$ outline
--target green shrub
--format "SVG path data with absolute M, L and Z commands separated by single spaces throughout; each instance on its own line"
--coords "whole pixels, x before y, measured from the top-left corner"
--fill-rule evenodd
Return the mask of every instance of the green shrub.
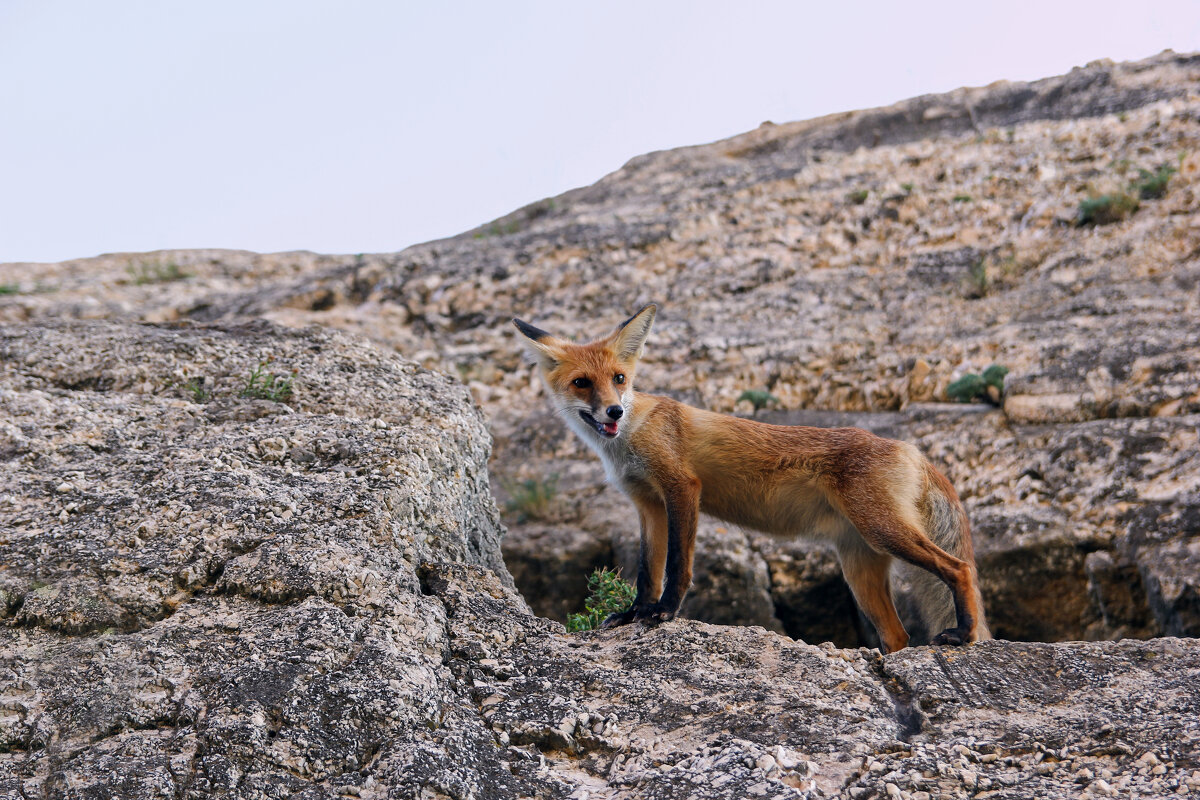
M 755 415 L 763 408 L 770 404 L 779 405 L 779 399 L 766 390 L 746 390 L 741 393 L 737 399 L 737 403 L 748 401 L 753 405 Z
M 1136 190 L 1139 198 L 1144 199 L 1158 199 L 1165 196 L 1171 176 L 1177 171 L 1175 167 L 1165 163 L 1153 172 L 1143 169 L 1139 169 L 1139 179 L 1132 184 L 1131 188 Z
M 1007 367 L 997 364 L 993 364 L 986 368 L 982 374 L 982 378 L 987 385 L 992 386 L 1002 391 L 1005 377 L 1011 371 Z
M 1089 224 L 1102 225 L 1117 222 L 1128 218 L 1138 209 L 1139 205 L 1138 199 L 1125 192 L 1114 192 L 1107 194 L 1090 196 L 1081 201 L 1078 208 L 1077 225 L 1081 226 Z
M 7 295 L 17 294 L 21 291 L 17 284 L 0 284 L 0 296 Z
M 567 630 L 573 632 L 597 629 L 609 615 L 626 610 L 631 606 L 635 596 L 634 587 L 620 577 L 619 570 L 610 570 L 603 568 L 595 570 L 588 580 L 589 595 L 585 602 L 585 609 L 583 613 L 568 615 Z
M 965 294 L 968 299 L 977 299 L 986 296 L 992 283 L 988 268 L 986 256 L 981 256 L 970 266 L 964 281 L 966 289 Z
M 946 390 L 947 396 L 953 401 L 966 403 L 975 402 L 988 402 L 999 405 L 1004 393 L 1004 380 L 1010 369 L 1001 365 L 993 364 L 984 370 L 983 374 L 967 373 L 949 385 Z
M 130 276 L 130 280 L 136 285 L 143 285 L 176 281 L 192 277 L 192 273 L 185 271 L 174 261 L 167 262 L 139 260 L 128 265 L 126 269 Z
M 242 398 L 265 399 L 277 402 L 282 402 L 293 397 L 293 382 L 298 370 L 293 370 L 291 375 L 279 375 L 266 371 L 266 367 L 269 362 L 261 362 L 251 373 L 239 394 Z
M 505 504 L 506 511 L 515 514 L 518 522 L 525 522 L 531 519 L 542 519 L 547 516 L 552 502 L 557 493 L 558 473 L 553 473 L 548 477 L 541 480 L 533 478 L 514 483 L 504 482 L 504 488 L 510 493 L 510 498 Z
M 205 386 L 205 378 L 203 376 L 190 379 L 182 386 L 192 399 L 194 403 L 200 404 L 205 402 L 209 399 L 211 395 L 209 391 Z
M 950 384 L 946 390 L 946 395 L 956 402 L 973 402 L 982 396 L 986 395 L 986 383 L 980 375 L 973 373 L 967 373 Z
M 863 189 L 850 192 L 846 196 L 847 201 L 855 205 L 862 205 L 868 198 L 869 194 L 868 190 Z

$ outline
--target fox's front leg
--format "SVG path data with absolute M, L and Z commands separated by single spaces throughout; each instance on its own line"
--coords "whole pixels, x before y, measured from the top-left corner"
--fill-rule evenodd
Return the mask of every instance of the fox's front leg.
M 640 549 L 636 583 L 636 596 L 629 609 L 609 615 L 603 623 L 603 627 L 613 627 L 629 623 L 656 603 L 662 594 L 663 578 L 668 549 L 668 519 L 665 507 L 655 498 L 634 498 L 638 510 L 641 529 Z
M 667 522 L 667 550 L 665 568 L 665 579 L 661 594 L 657 602 L 635 612 L 635 618 L 653 623 L 670 620 L 675 617 L 685 596 L 691 585 L 695 540 L 699 513 L 700 485 L 697 479 L 688 477 L 664 486 L 664 499 Z

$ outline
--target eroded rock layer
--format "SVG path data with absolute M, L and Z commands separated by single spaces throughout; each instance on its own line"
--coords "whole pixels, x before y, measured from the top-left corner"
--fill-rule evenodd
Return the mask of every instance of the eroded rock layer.
M 1200 60 L 1170 53 L 1134 64 L 1099 63 L 1035 84 L 1000 84 L 805 122 L 771 125 L 723 142 L 642 156 L 594 185 L 534 204 L 461 236 L 391 254 L 352 257 L 207 251 L 119 254 L 54 265 L 0 265 L 0 435 L 0 796 L 19 798 L 411 798 L 1162 797 L 1200 794 L 1200 648 L 1200 629 L 1200 318 L 1197 180 L 1200 175 Z M 635 514 L 551 413 L 507 323 L 515 314 L 567 335 L 596 335 L 648 300 L 662 303 L 639 387 L 782 424 L 855 425 L 914 442 L 956 483 L 974 525 L 989 622 L 1001 640 L 962 650 L 917 648 L 879 657 L 827 550 L 704 522 L 687 614 L 702 620 L 568 636 L 556 620 L 580 608 L 591 569 L 633 562 Z M 996 362 L 1010 369 L 999 405 L 948 405 L 950 383 Z M 1083 203 L 1125 191 L 1139 204 L 1082 225 Z M 489 482 L 506 509 L 505 553 Z M 771 398 L 761 411 L 738 399 L 749 389 Z M 1138 183 L 1156 175 L 1168 181 L 1144 196 Z
M 551 797 L 682 798 L 928 796 L 1067 796 L 1132 792 L 1154 796 L 1200 789 L 1199 647 L 1194 639 L 1045 646 L 994 642 L 964 650 L 915 648 L 893 655 L 804 644 L 758 627 L 723 628 L 691 621 L 578 635 L 529 612 L 500 561 L 499 526 L 486 481 L 487 435 L 464 387 L 346 335 L 261 325 L 227 326 L 49 323 L 0 329 L 0 404 L 4 408 L 0 521 L 5 625 L 0 630 L 0 793 L 13 798 Z M 254 369 L 292 379 L 287 397 L 244 397 Z

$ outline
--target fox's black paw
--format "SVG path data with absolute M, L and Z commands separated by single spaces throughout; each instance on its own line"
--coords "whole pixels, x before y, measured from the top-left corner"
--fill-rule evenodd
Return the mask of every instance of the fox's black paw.
M 963 629 L 957 628 L 951 628 L 945 630 L 933 638 L 932 645 L 940 645 L 961 646 L 968 643 L 969 639 L 969 632 Z
M 626 611 L 610 614 L 601 624 L 601 628 L 606 629 L 613 628 L 631 623 L 635 618 L 638 610 L 632 607 Z
M 637 620 L 649 625 L 656 625 L 674 619 L 677 613 L 677 609 L 670 608 L 660 603 L 656 603 L 637 611 L 635 616 Z

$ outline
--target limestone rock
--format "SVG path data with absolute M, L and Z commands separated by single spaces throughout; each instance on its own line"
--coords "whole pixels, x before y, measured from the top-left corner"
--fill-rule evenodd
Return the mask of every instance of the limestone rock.
M 0 796 L 21 797 L 762 798 L 1184 796 L 1200 793 L 1196 639 L 915 648 L 890 655 L 792 640 L 864 642 L 828 551 L 705 524 L 689 613 L 748 627 L 724 628 L 693 620 L 575 635 L 529 612 L 501 561 L 499 516 L 487 486 L 559 475 L 547 517 L 517 521 L 504 547 L 539 612 L 568 614 L 595 563 L 625 559 L 637 536 L 635 516 L 582 447 L 553 418 L 507 324 L 516 315 L 567 335 L 598 335 L 642 302 L 663 303 L 638 386 L 727 412 L 746 389 L 768 390 L 779 402 L 758 418 L 784 424 L 856 425 L 916 443 L 954 482 L 976 527 L 982 585 L 994 630 L 1012 638 L 1082 639 L 1196 634 L 1200 391 L 1200 227 L 1196 223 L 1200 59 L 1167 53 L 1135 64 L 1095 63 L 1054 79 L 963 90 L 810 121 L 767 126 L 721 142 L 640 156 L 595 184 L 531 205 L 464 235 L 391 254 L 340 256 L 203 251 L 120 254 L 49 265 L 0 265 L 0 378 Z M 1079 201 L 1166 162 L 1178 168 L 1165 194 L 1110 225 L 1077 226 Z M 997 363 L 1009 368 L 1004 408 L 939 404 L 952 381 Z M 256 369 L 291 384 L 291 394 L 246 390 Z M 485 421 L 464 385 L 485 410 L 497 443 L 489 477 Z

